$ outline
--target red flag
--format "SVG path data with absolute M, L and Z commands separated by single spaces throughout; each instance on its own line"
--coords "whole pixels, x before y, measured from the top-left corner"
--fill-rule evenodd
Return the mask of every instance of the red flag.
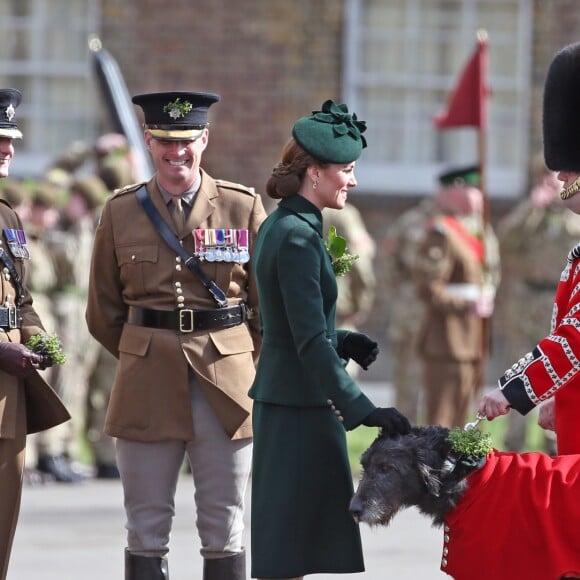
M 487 51 L 487 36 L 480 34 L 478 38 L 478 43 L 475 51 L 466 65 L 454 90 L 449 97 L 446 109 L 437 114 L 433 120 L 437 128 L 441 130 L 455 127 L 470 126 L 481 128 L 486 126 L 487 120 L 486 102 L 488 94 L 487 77 L 488 60 Z

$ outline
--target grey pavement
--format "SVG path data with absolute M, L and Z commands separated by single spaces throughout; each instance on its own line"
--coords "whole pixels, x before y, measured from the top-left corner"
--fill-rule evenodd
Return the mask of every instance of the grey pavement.
M 118 481 L 94 481 L 78 484 L 50 484 L 24 487 L 21 512 L 8 573 L 8 580 L 119 580 L 123 578 L 123 553 L 125 545 L 124 517 L 121 486 Z M 361 526 L 366 572 L 361 574 L 343 575 L 315 575 L 322 580 L 331 578 L 381 580 L 392 578 L 399 580 L 434 580 L 448 577 L 439 570 L 443 537 L 442 530 L 432 527 L 429 519 L 410 508 L 398 514 L 389 527 L 372 528 Z M 176 496 L 176 512 L 170 544 L 169 567 L 171 580 L 202 580 L 202 566 L 195 524 L 192 477 L 184 474 L 180 479 Z M 378 404 L 387 404 L 390 397 L 388 386 L 371 384 L 368 388 L 369 396 Z M 248 491 L 247 522 L 244 545 L 250 547 L 249 514 L 251 508 Z M 248 574 L 250 564 L 248 554 Z

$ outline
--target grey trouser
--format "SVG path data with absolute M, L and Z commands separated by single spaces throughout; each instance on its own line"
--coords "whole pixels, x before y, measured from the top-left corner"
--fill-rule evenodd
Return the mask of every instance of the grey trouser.
M 168 545 L 175 505 L 174 499 L 178 477 L 186 453 L 190 462 L 195 488 L 196 524 L 201 542 L 201 554 L 205 559 L 222 558 L 242 551 L 244 498 L 251 468 L 252 440 L 248 438 L 233 441 L 227 436 L 194 377 L 190 382 L 190 397 L 195 436 L 192 441 L 138 442 L 119 438 L 116 442 L 117 459 L 124 491 L 128 550 L 131 554 L 155 557 L 164 556 L 170 550 Z

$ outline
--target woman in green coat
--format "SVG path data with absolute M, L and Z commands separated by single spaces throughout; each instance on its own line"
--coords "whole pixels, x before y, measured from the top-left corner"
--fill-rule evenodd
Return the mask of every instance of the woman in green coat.
M 366 144 L 362 134 L 366 127 L 344 106 L 327 100 L 320 110 L 298 120 L 267 185 L 268 196 L 281 200 L 277 208 L 261 225 L 254 251 L 254 265 L 259 297 L 263 342 L 256 377 L 249 394 L 254 400 L 254 452 L 252 484 L 252 577 L 264 579 L 298 578 L 315 573 L 351 573 L 364 571 L 359 530 L 348 510 L 353 488 L 346 447 L 346 431 L 361 425 L 376 426 L 393 435 L 408 432 L 410 425 L 406 418 L 394 409 L 376 408 L 344 369 L 350 357 L 366 370 L 378 354 L 377 344 L 362 333 L 335 330 L 337 287 L 332 261 L 323 239 L 321 210 L 327 207 L 340 209 L 344 207 L 349 189 L 355 186 L 355 163 Z

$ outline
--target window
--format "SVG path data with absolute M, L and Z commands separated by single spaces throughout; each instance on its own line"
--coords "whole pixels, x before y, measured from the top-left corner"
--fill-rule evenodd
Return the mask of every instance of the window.
M 378 194 L 425 195 L 433 190 L 436 174 L 447 165 L 476 163 L 479 159 L 478 132 L 474 127 L 436 131 L 431 118 L 442 109 L 460 74 L 475 49 L 478 29 L 485 29 L 489 36 L 489 84 L 493 94 L 488 102 L 489 122 L 486 151 L 487 165 L 487 189 L 490 196 L 519 196 L 527 181 L 529 122 L 530 66 L 532 14 L 530 0 L 346 0 L 344 99 L 361 118 L 367 120 L 369 148 L 357 164 L 359 188 Z
M 100 17 L 96 0 L 3 0 L 0 4 L 0 87 L 16 87 L 24 94 L 16 118 L 25 138 L 16 144 L 17 153 L 11 169 L 12 177 L 40 175 L 53 158 L 76 140 L 93 140 L 95 135 L 95 110 L 98 105 L 91 76 L 90 57 L 87 45 L 89 35 L 95 33 Z

